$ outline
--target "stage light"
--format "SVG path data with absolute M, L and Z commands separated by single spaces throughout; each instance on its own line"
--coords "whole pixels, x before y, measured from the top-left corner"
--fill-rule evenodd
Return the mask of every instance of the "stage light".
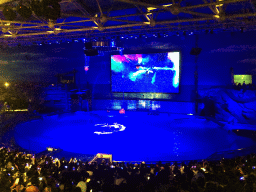
M 58 28 L 54 28 L 54 34 L 56 34 L 56 35 L 60 33 L 61 29 L 60 27 L 56 27 Z
M 2 27 L 2 33 L 6 33 L 10 30 L 9 29 L 8 27 Z
M 174 4 L 172 4 L 170 8 L 171 13 L 174 15 L 178 15 L 180 12 L 180 5 L 176 3 Z
M 84 70 L 87 71 L 89 70 L 89 66 L 84 66 Z
M 125 114 L 125 110 L 123 108 L 119 110 L 120 115 L 121 114 Z
M 48 33 L 53 34 L 55 32 L 53 31 L 47 31 Z
M 101 23 L 106 23 L 108 20 L 107 16 L 103 15 L 100 19 Z
M 6 88 L 8 88 L 10 84 L 8 82 L 4 82 L 6 83 L 4 84 Z

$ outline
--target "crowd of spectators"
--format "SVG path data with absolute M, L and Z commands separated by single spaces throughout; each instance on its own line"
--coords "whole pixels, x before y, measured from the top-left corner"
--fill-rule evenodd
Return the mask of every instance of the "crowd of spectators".
M 255 85 L 251 83 L 247 84 L 245 84 L 245 81 L 243 84 L 239 83 L 233 84 L 233 89 L 238 90 L 244 90 L 242 91 L 251 90 L 256 90 L 256 86 Z
M 177 162 L 163 164 L 159 162 L 155 164 L 146 164 L 145 162 L 137 163 L 116 162 L 112 163 L 103 160 L 101 163 L 91 162 L 93 163 L 82 162 L 75 158 L 72 158 L 68 161 L 64 159 L 58 159 L 48 156 L 37 157 L 32 154 L 23 153 L 3 146 L 0 150 L 0 192 L 7 192 L 11 191 L 22 192 L 102 192 L 157 192 L 180 191 L 184 192 L 219 191 L 231 192 L 256 191 L 256 154 L 251 154 L 245 157 L 239 157 L 232 159 L 223 159 L 220 161 L 192 161 L 186 164 L 182 163 L 178 164 Z

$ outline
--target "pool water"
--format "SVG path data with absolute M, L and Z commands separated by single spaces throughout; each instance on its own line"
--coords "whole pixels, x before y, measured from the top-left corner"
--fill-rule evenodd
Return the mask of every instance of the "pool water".
M 26 149 L 38 152 L 44 151 L 48 147 L 60 148 L 65 151 L 84 154 L 90 154 L 105 153 L 113 155 L 113 160 L 120 161 L 173 161 L 188 160 L 205 159 L 216 152 L 236 149 L 248 147 L 255 145 L 255 142 L 248 138 L 238 136 L 231 131 L 221 128 L 213 122 L 194 116 L 175 114 L 169 114 L 149 115 L 145 112 L 135 112 L 129 111 L 124 114 L 119 114 L 118 111 L 95 111 L 91 112 L 78 112 L 74 113 L 50 116 L 46 116 L 41 119 L 31 121 L 18 125 L 15 129 L 15 139 L 17 144 Z M 112 126 L 116 124 L 122 125 L 125 128 L 122 132 Z M 101 123 L 104 126 L 94 126 Z M 94 134 L 98 132 L 103 134 Z

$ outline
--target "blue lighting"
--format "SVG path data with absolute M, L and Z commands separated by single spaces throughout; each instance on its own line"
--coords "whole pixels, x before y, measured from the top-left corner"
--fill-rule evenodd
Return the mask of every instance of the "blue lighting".
M 70 114 L 47 116 L 42 119 L 28 122 L 18 125 L 15 130 L 15 140 L 23 148 L 38 152 L 44 151 L 49 146 L 62 149 L 65 151 L 86 154 L 95 154 L 100 153 L 113 154 L 113 159 L 119 161 L 160 161 L 204 159 L 211 155 L 217 151 L 221 151 L 247 147 L 251 146 L 255 143 L 248 138 L 240 137 L 219 128 L 217 125 L 202 119 L 197 119 L 192 116 L 182 115 L 174 115 L 170 116 L 162 115 L 149 115 L 145 112 L 132 112 L 126 111 L 125 117 L 116 111 L 95 111 L 90 113 L 82 112 L 78 112 Z M 105 131 L 106 134 L 95 133 L 94 132 L 101 132 Z M 94 126 L 100 124 L 102 126 Z M 108 116 L 114 116 L 109 118 Z

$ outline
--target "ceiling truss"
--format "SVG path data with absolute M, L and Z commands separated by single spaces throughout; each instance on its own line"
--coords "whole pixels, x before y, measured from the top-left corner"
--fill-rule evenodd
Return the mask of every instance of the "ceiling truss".
M 106 11 L 102 8 L 100 1 L 96 0 L 98 10 L 97 13 L 93 13 L 85 6 L 78 1 L 74 0 L 65 0 L 61 2 L 61 17 L 56 21 L 46 20 L 36 17 L 34 13 L 29 21 L 24 21 L 20 19 L 13 21 L 4 20 L 3 13 L 0 19 L 0 39 L 10 40 L 31 40 L 31 38 L 57 38 L 81 36 L 85 37 L 106 36 L 110 34 L 116 35 L 123 33 L 135 33 L 139 34 L 143 33 L 188 31 L 208 29 L 229 29 L 241 27 L 254 30 L 256 22 L 255 18 L 256 14 L 254 5 L 248 0 L 221 0 L 213 1 L 203 0 L 200 4 L 184 6 L 181 1 L 177 2 L 173 0 L 169 3 L 163 5 L 144 3 L 146 2 L 131 0 L 114 0 L 113 6 L 115 2 L 132 5 L 133 9 L 114 10 L 113 7 Z M 251 5 L 251 9 L 241 10 L 234 13 L 226 12 L 227 8 L 234 4 L 242 4 Z M 72 12 L 66 9 L 72 7 Z M 128 11 L 133 10 L 132 13 Z

